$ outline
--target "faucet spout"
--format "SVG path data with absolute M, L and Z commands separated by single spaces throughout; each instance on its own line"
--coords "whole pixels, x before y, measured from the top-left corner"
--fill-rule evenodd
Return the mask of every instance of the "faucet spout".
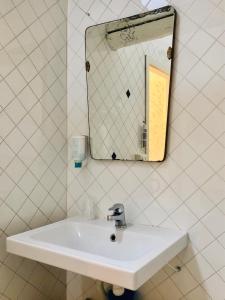
M 115 216 L 113 215 L 107 215 L 107 221 L 111 221 L 115 220 Z
M 118 203 L 109 208 L 110 211 L 113 211 L 112 215 L 108 215 L 107 218 L 108 221 L 115 221 L 115 227 L 118 229 L 123 229 L 127 227 L 125 219 L 125 214 L 124 205 L 119 203 Z

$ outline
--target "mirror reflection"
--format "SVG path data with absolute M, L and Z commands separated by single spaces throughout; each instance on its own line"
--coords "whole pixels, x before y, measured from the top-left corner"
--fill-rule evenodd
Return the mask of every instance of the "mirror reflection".
M 91 155 L 95 159 L 157 161 L 162 161 L 165 157 L 169 101 L 174 42 L 175 10 L 170 5 L 153 11 L 123 19 L 90 27 L 86 30 L 86 64 L 88 91 L 89 118 Z

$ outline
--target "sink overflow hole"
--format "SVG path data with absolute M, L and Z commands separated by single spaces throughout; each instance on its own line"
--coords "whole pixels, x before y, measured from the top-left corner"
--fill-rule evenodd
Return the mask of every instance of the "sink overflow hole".
M 115 234 L 111 234 L 110 239 L 113 243 L 114 242 L 116 241 L 116 235 Z

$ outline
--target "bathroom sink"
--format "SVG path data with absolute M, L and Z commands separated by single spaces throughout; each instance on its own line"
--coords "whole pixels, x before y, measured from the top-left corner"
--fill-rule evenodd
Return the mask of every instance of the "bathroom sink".
M 113 223 L 101 220 L 86 220 L 78 218 L 71 218 L 19 234 L 7 238 L 7 251 L 11 253 L 74 272 L 133 290 L 137 289 L 181 251 L 187 244 L 187 233 L 166 228 L 138 225 L 130 225 L 124 230 L 115 232 L 115 228 Z

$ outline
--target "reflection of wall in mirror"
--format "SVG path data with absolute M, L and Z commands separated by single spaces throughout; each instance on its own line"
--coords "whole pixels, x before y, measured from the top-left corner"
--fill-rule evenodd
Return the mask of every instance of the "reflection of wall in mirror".
M 126 159 L 133 160 L 136 154 L 140 152 L 141 148 L 140 137 L 140 127 L 145 119 L 145 89 L 144 56 L 146 49 L 139 44 L 113 51 L 109 47 L 103 34 L 101 42 L 96 38 L 94 39 L 98 41 L 97 47 L 92 46 L 88 52 L 88 59 L 91 64 L 91 71 L 88 75 L 88 88 L 89 106 L 91 118 L 90 118 L 92 146 L 92 155 L 96 158 L 101 158 L 110 159 L 113 152 L 115 152 L 118 159 Z M 129 90 L 128 97 L 126 92 Z
M 90 62 L 92 71 L 88 73 L 88 86 L 90 115 L 91 139 L 92 154 L 94 158 L 105 159 L 111 159 L 112 152 L 115 152 L 118 159 L 123 159 L 134 160 L 136 155 L 140 155 L 146 156 L 141 146 L 141 139 L 140 128 L 145 120 L 145 56 L 151 57 L 151 62 L 160 66 L 165 65 L 168 61 L 166 54 L 167 49 L 171 44 L 172 38 L 171 36 L 138 44 L 112 51 L 106 42 L 104 33 L 98 32 L 94 38 L 92 37 L 91 41 L 87 50 L 87 58 Z M 128 99 L 126 92 L 128 88 L 131 94 Z

